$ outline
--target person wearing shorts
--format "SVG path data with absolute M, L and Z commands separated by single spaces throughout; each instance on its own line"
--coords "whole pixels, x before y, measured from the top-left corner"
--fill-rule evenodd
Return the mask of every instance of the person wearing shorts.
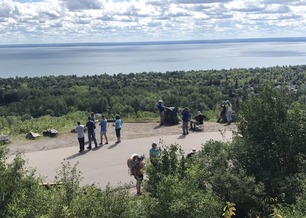
M 105 144 L 108 144 L 107 132 L 107 120 L 103 114 L 102 117 L 101 121 L 99 125 L 100 125 L 100 145 L 103 145 L 103 135 L 105 139 Z
M 137 156 L 134 158 L 137 163 L 134 168 L 134 177 L 136 180 L 136 185 L 137 195 L 141 195 L 141 184 L 144 178 L 144 174 L 143 173 L 144 167 L 145 165 L 143 159 L 144 161 L 144 157 L 142 156 Z

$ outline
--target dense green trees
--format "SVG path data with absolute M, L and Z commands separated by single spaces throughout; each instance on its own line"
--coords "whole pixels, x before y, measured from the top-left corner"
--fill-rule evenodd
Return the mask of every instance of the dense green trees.
M 57 179 L 59 186 L 46 189 L 40 185 L 41 179 L 35 177 L 32 171 L 24 169 L 24 161 L 19 157 L 7 164 L 5 148 L 0 147 L 0 172 L 1 176 L 0 195 L 0 217 L 168 217 L 222 217 L 222 209 L 229 201 L 235 204 L 237 217 L 303 217 L 306 212 L 306 173 L 305 169 L 306 157 L 306 114 L 304 81 L 305 77 L 305 66 L 241 69 L 199 72 L 168 72 L 164 74 L 148 73 L 110 76 L 104 75 L 79 78 L 75 76 L 56 77 L 1 79 L 1 89 L 0 112 L 6 117 L 1 117 L 0 124 L 1 131 L 25 133 L 38 127 L 36 120 L 45 124 L 75 126 L 75 120 L 85 118 L 89 111 L 133 114 L 133 116 L 151 116 L 155 111 L 155 101 L 160 98 L 174 107 L 187 104 L 194 109 L 213 110 L 217 103 L 229 97 L 238 109 L 238 129 L 232 142 L 207 142 L 196 155 L 188 160 L 178 145 L 163 146 L 157 167 L 147 164 L 146 173 L 148 179 L 145 184 L 145 195 L 138 197 L 131 196 L 124 188 L 100 190 L 93 186 L 79 187 L 80 175 L 76 167 L 65 163 Z M 59 116 L 66 113 L 59 121 L 49 116 Z M 46 115 L 39 118 L 31 119 L 31 116 Z M 262 86 L 269 80 L 269 85 Z
M 268 196 L 290 203 L 296 203 L 296 198 L 303 190 L 306 176 L 305 169 L 306 145 L 305 147 L 306 131 L 305 127 L 306 121 L 305 106 L 293 101 L 289 98 L 287 90 L 278 90 L 269 88 L 265 88 L 260 94 L 260 98 L 252 97 L 242 108 L 239 113 L 241 120 L 239 123 L 239 133 L 242 137 L 237 139 L 233 144 L 233 149 L 240 152 L 234 152 L 235 156 L 233 165 L 244 169 L 248 175 L 254 175 L 257 181 L 262 182 L 265 186 L 265 192 Z
M 132 197 L 124 187 L 113 189 L 107 187 L 101 191 L 94 186 L 79 187 L 81 175 L 76 166 L 71 166 L 68 161 L 64 163 L 55 182 L 59 185 L 46 188 L 40 185 L 42 180 L 34 176 L 33 172 L 24 168 L 24 161 L 19 157 L 7 164 L 5 150 L 0 146 L 0 172 L 1 176 L 0 195 L 0 217 L 144 217 L 167 217 L 172 218 L 187 217 L 221 217 L 223 213 L 229 212 L 228 206 L 225 212 L 221 209 L 228 204 L 236 208 L 236 217 L 282 217 L 299 218 L 304 216 L 306 203 L 305 195 L 306 191 L 306 175 L 305 168 L 306 158 L 305 139 L 306 135 L 305 126 L 305 106 L 292 100 L 287 89 L 278 89 L 267 86 L 256 96 L 250 96 L 241 106 L 238 118 L 238 130 L 234 135 L 233 142 L 223 142 L 211 141 L 203 145 L 201 150 L 188 159 L 178 144 L 164 145 L 161 150 L 157 166 L 152 166 L 148 161 L 146 169 L 147 179 L 144 184 L 145 195 Z
M 26 113 L 34 117 L 46 115 L 59 116 L 78 110 L 81 111 L 92 111 L 98 113 L 116 113 L 134 115 L 139 112 L 156 112 L 155 104 L 158 99 L 162 97 L 167 106 L 182 107 L 189 107 L 194 113 L 198 110 L 211 111 L 218 109 L 222 101 L 228 99 L 232 101 L 235 108 L 237 103 L 245 98 L 245 95 L 250 92 L 258 93 L 261 85 L 269 81 L 275 86 L 290 86 L 295 92 L 295 100 L 305 102 L 305 84 L 306 66 L 289 66 L 287 67 L 278 67 L 247 69 L 216 70 L 202 71 L 177 71 L 162 73 L 148 73 L 107 75 L 107 74 L 77 77 L 78 76 L 49 76 L 29 78 L 30 77 L 20 77 L 4 79 L 0 79 L 0 116 L 19 115 L 21 116 Z

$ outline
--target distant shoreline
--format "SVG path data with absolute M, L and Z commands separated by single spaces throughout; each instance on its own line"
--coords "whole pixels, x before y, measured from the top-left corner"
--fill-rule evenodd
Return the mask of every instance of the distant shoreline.
M 68 43 L 57 43 L 27 44 L 0 44 L 0 48 L 12 48 L 33 47 L 63 47 L 86 46 L 126 46 L 135 45 L 139 46 L 144 45 L 164 45 L 193 44 L 199 44 L 232 43 L 245 43 L 268 42 L 306 42 L 306 37 L 273 37 L 271 38 L 252 38 L 230 39 L 218 39 L 196 40 L 187 40 L 165 41 L 150 41 L 128 42 L 90 42 Z

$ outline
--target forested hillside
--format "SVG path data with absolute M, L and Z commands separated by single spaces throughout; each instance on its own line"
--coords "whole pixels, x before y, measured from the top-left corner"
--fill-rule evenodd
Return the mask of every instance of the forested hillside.
M 58 76 L 36 77 L 32 78 L 26 77 L 23 78 L 19 77 L 14 78 L 0 79 L 0 116 L 7 116 L 14 115 L 26 117 L 39 117 L 44 115 L 61 116 L 70 112 L 79 111 L 114 114 L 118 113 L 125 116 L 142 112 L 156 112 L 155 102 L 162 97 L 166 106 L 183 107 L 189 107 L 193 112 L 198 110 L 205 111 L 219 109 L 220 105 L 223 100 L 230 100 L 237 111 L 241 102 L 246 98 L 248 93 L 258 93 L 261 85 L 269 81 L 274 87 L 287 86 L 295 93 L 291 95 L 294 99 L 302 102 L 306 102 L 306 90 L 305 86 L 306 74 L 306 65 L 301 66 L 294 66 L 247 69 L 216 70 L 202 71 L 180 71 L 161 73 L 137 73 L 110 75 L 105 74 L 92 76 Z
M 233 135 L 232 141 L 210 141 L 203 145 L 200 151 L 196 152 L 193 156 L 187 157 L 178 144 L 162 145 L 154 165 L 147 159 L 145 170 L 146 177 L 143 183 L 144 194 L 133 197 L 125 186 L 114 189 L 107 187 L 102 189 L 94 185 L 80 186 L 82 175 L 78 170 L 76 165 L 72 166 L 69 162 L 64 162 L 55 179 L 56 185 L 42 186 L 43 178 L 36 177 L 32 171 L 26 169 L 25 161 L 19 154 L 11 163 L 7 163 L 7 152 L 4 146 L 0 146 L 0 172 L 1 176 L 0 203 L 0 217 L 55 217 L 72 218 L 76 217 L 111 218 L 115 217 L 174 218 L 206 218 L 210 217 L 239 218 L 301 218 L 306 216 L 306 173 L 305 169 L 306 157 L 306 133 L 305 129 L 306 117 L 306 106 L 293 100 L 286 89 L 264 86 L 258 95 L 251 95 L 248 99 L 241 103 L 237 124 L 238 130 Z

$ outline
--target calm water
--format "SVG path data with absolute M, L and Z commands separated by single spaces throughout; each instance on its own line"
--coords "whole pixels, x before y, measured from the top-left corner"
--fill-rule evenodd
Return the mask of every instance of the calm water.
M 174 42 L 121 43 L 63 44 L 28 45 L 0 45 L 0 77 L 5 78 L 18 76 L 21 77 L 28 76 L 30 77 L 52 75 L 74 75 L 81 76 L 83 75 L 128 73 L 149 72 L 162 72 L 180 70 L 196 70 L 242 68 L 248 68 L 290 65 L 306 65 L 306 38 L 284 38 L 282 39 L 264 39 L 230 40 L 192 41 Z

